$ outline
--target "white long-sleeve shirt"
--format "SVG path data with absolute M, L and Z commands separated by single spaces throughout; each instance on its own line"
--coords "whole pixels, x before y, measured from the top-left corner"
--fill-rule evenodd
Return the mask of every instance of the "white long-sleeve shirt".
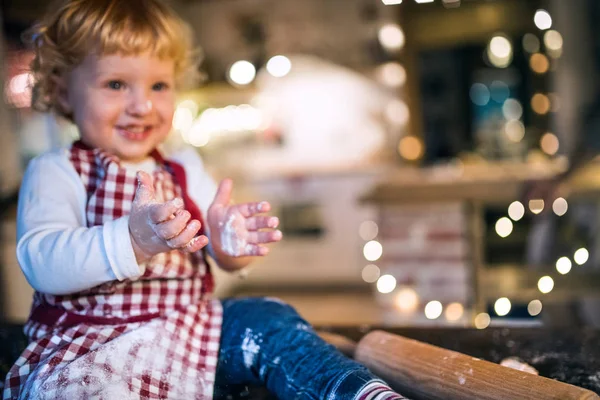
M 86 209 L 87 195 L 82 180 L 69 160 L 68 149 L 61 149 L 43 154 L 30 162 L 24 176 L 19 195 L 17 222 L 17 259 L 29 283 L 36 291 L 56 295 L 73 293 L 91 288 L 103 283 L 115 280 L 136 279 L 144 272 L 136 262 L 129 235 L 128 216 L 124 216 L 101 226 L 86 227 Z M 205 216 L 216 192 L 216 185 L 204 168 L 202 161 L 193 149 L 186 149 L 167 158 L 182 164 L 186 173 L 188 194 Z

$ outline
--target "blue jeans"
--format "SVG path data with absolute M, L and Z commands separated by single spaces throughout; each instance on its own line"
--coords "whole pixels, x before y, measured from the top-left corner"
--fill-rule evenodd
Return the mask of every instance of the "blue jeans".
M 220 398 L 226 398 L 227 388 L 238 390 L 241 385 L 264 386 L 280 400 L 296 399 L 309 400 L 351 400 L 368 381 L 379 380 L 363 366 L 341 354 L 335 347 L 322 340 L 305 320 L 290 306 L 275 298 L 243 298 L 223 300 L 223 323 L 216 377 L 216 388 Z

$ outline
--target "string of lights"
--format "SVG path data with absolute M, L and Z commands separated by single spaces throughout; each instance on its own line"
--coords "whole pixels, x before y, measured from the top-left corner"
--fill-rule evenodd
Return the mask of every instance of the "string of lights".
M 370 263 L 362 269 L 362 279 L 368 283 L 375 283 L 379 293 L 395 295 L 394 305 L 398 310 L 406 312 L 414 311 L 418 307 L 419 295 L 412 287 L 402 286 L 398 287 L 396 279 L 393 274 L 383 274 L 380 268 L 375 264 L 382 256 L 384 249 L 377 239 L 378 227 L 374 221 L 365 221 L 360 228 L 360 236 L 364 240 L 363 255 Z M 561 57 L 563 47 L 563 39 L 561 34 L 552 28 L 553 22 L 550 13 L 543 9 L 537 9 L 533 16 L 533 22 L 541 34 L 527 33 L 522 37 L 522 48 L 528 54 L 528 65 L 535 74 L 542 75 L 550 71 L 552 63 Z M 521 142 L 526 137 L 526 129 L 522 119 L 524 111 L 522 103 L 515 98 L 510 97 L 509 87 L 502 81 L 493 81 L 490 87 L 482 83 L 473 84 L 469 94 L 473 103 L 478 106 L 484 106 L 492 99 L 502 104 L 502 113 L 505 119 L 504 131 L 509 140 L 515 143 Z M 513 44 L 508 36 L 500 33 L 493 36 L 488 43 L 483 57 L 490 66 L 497 68 L 508 68 L 513 60 Z M 513 232 L 514 224 L 525 216 L 526 208 L 521 202 L 515 201 L 508 206 L 508 215 L 498 219 L 495 224 L 495 231 L 499 237 L 506 238 Z M 536 115 L 544 115 L 558 110 L 559 100 L 556 95 L 537 92 L 532 95 L 529 106 Z M 423 145 L 417 137 L 405 136 L 400 139 L 398 150 L 401 156 L 408 160 L 414 160 L 422 155 Z M 386 38 L 395 37 L 403 46 L 405 39 L 400 27 L 389 24 L 380 30 L 379 39 L 385 49 L 393 49 L 395 43 L 388 43 Z M 549 131 L 540 136 L 539 147 L 548 157 L 557 155 L 560 145 L 558 137 Z M 444 313 L 444 305 L 439 301 L 433 300 L 426 303 L 422 310 L 427 319 L 435 320 Z M 457 302 L 452 302 L 445 307 L 447 321 L 457 321 L 463 316 L 464 306 Z M 502 296 L 494 302 L 494 312 L 501 317 L 506 316 L 510 313 L 512 306 L 510 299 Z M 555 281 L 551 276 L 545 275 L 538 278 L 537 287 L 541 295 L 550 293 L 554 289 Z M 556 271 L 563 276 L 572 270 L 573 263 L 569 257 L 563 256 L 556 261 Z M 554 214 L 560 217 L 567 213 L 568 203 L 566 199 L 559 197 L 553 201 L 551 207 Z M 492 318 L 488 313 L 481 313 L 474 316 L 473 323 L 477 329 L 485 329 L 490 325 Z M 541 214 L 546 206 L 542 199 L 532 199 L 527 205 L 530 212 L 535 215 Z M 543 305 L 541 299 L 532 299 L 527 306 L 528 314 L 535 317 L 541 313 Z M 578 265 L 584 265 L 589 259 L 589 251 L 580 247 L 573 255 L 573 261 Z M 403 0 L 381 0 L 386 5 L 401 5 Z M 460 6 L 460 0 L 443 1 L 444 5 Z M 414 0 L 415 3 L 433 3 L 435 0 Z M 392 114 L 400 114 L 399 106 L 397 112 Z

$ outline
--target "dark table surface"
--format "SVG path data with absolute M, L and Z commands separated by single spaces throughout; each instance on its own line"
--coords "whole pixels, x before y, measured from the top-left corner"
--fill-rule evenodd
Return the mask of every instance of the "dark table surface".
M 456 328 L 397 328 L 360 326 L 362 327 L 338 327 L 332 328 L 322 327 L 318 329 L 340 334 L 357 341 L 371 330 L 380 329 L 490 361 L 498 363 L 503 359 L 509 357 L 517 357 L 537 369 L 540 375 L 585 388 L 600 394 L 600 330 L 580 328 L 556 329 L 534 328 L 490 328 L 483 330 Z M 20 325 L 0 324 L 0 381 L 3 381 L 5 374 L 26 344 Z M 226 396 L 231 399 L 267 399 L 265 392 L 241 388 L 238 395 Z

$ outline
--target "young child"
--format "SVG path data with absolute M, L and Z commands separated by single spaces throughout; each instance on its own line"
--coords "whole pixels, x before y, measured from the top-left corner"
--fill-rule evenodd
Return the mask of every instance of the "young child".
M 274 299 L 212 299 L 213 279 L 205 256 L 208 252 L 220 267 L 230 271 L 242 269 L 255 257 L 268 254 L 266 244 L 281 240 L 277 217 L 265 215 L 271 208 L 267 202 L 231 204 L 232 181 L 224 179 L 217 189 L 194 150 L 183 151 L 165 158 L 157 149 L 171 130 L 176 84 L 194 68 L 188 29 L 176 15 L 158 0 L 64 0 L 56 4 L 33 31 L 35 85 L 33 107 L 66 117 L 78 126 L 81 139 L 68 148 L 43 154 L 31 162 L 24 177 L 19 199 L 17 256 L 24 274 L 36 290 L 31 315 L 24 329 L 31 342 L 7 375 L 3 399 L 212 399 L 216 387 L 239 384 L 264 385 L 280 399 L 402 399 L 363 367 L 326 345 L 292 308 Z

